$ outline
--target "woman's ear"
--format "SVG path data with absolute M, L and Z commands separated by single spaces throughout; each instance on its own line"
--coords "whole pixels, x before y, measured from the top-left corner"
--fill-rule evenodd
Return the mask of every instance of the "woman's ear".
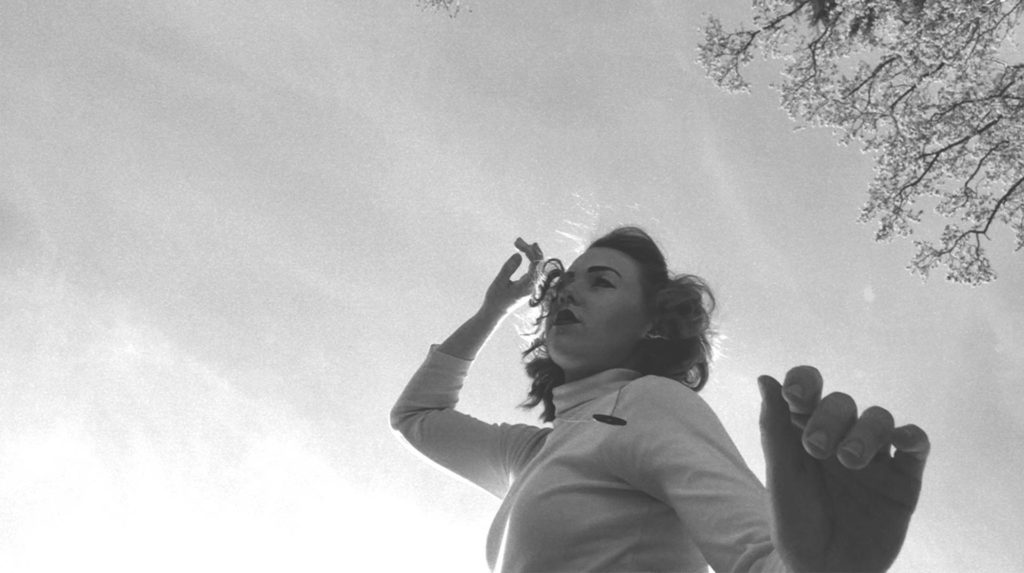
M 660 338 L 664 339 L 666 337 L 659 333 L 657 327 L 656 320 L 648 315 L 649 317 L 646 323 L 644 331 L 643 340 L 651 340 Z
M 645 333 L 643 337 L 644 340 L 665 339 L 668 338 L 662 334 L 659 330 L 657 326 L 657 321 L 653 319 L 650 319 L 647 324 Z

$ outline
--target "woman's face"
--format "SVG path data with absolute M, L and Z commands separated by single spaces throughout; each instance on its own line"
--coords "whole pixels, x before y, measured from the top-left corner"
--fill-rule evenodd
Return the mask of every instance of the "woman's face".
M 637 344 L 652 325 L 644 304 L 639 265 L 627 255 L 614 249 L 597 247 L 589 249 L 572 263 L 560 280 L 557 297 L 552 305 L 545 326 L 548 353 L 551 359 L 564 370 L 566 382 L 574 381 L 611 368 L 630 367 L 629 360 Z M 565 324 L 556 324 L 559 312 L 568 308 L 580 322 Z

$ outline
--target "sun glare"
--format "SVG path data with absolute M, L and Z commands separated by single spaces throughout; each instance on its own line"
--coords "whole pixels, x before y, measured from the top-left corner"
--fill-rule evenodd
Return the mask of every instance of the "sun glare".
M 190 464 L 173 464 L 145 442 L 134 443 L 128 458 L 111 462 L 100 444 L 80 427 L 67 423 L 30 435 L 6 436 L 0 444 L 4 470 L 0 483 L 0 500 L 6 509 L 4 534 L 0 541 L 0 571 L 201 571 L 436 570 L 474 570 L 483 567 L 482 547 L 477 560 L 438 559 L 455 540 L 468 538 L 465 528 L 445 526 L 443 517 L 426 515 L 416 504 L 387 493 L 349 485 L 329 462 L 295 435 L 286 434 L 256 442 L 237 467 L 221 467 L 205 475 Z

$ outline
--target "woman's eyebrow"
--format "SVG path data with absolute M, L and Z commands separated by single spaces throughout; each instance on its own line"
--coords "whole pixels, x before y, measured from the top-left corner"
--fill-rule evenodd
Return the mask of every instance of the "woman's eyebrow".
M 621 278 L 622 278 L 621 274 L 613 268 L 605 266 L 592 266 L 588 268 L 588 272 L 594 272 L 607 270 L 613 272 Z
M 592 266 L 587 269 L 587 273 L 588 272 L 611 271 L 618 275 L 621 280 L 622 276 L 618 271 L 613 268 L 605 266 Z M 573 271 L 565 272 L 565 276 L 568 278 L 572 278 L 575 274 Z

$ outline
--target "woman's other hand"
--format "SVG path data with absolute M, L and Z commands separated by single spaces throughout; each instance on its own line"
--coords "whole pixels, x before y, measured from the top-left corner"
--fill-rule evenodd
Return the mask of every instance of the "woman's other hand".
M 885 571 L 893 564 L 902 546 L 921 491 L 923 471 L 931 447 L 927 434 L 914 424 L 896 427 L 889 411 L 873 405 L 858 416 L 857 405 L 849 395 L 835 391 L 822 399 L 822 375 L 812 366 L 799 366 L 788 371 L 783 385 L 768 375 L 759 378 L 762 394 L 761 428 L 773 522 L 773 541 L 783 560 L 795 571 Z
M 517 238 L 514 246 L 529 258 L 530 264 L 526 273 L 513 282 L 511 278 L 522 262 L 522 255 L 518 253 L 513 254 L 503 265 L 489 287 L 485 295 L 482 312 L 502 317 L 520 306 L 532 294 L 533 283 L 538 265 L 543 261 L 543 254 L 537 243 L 528 244 L 521 238 Z

